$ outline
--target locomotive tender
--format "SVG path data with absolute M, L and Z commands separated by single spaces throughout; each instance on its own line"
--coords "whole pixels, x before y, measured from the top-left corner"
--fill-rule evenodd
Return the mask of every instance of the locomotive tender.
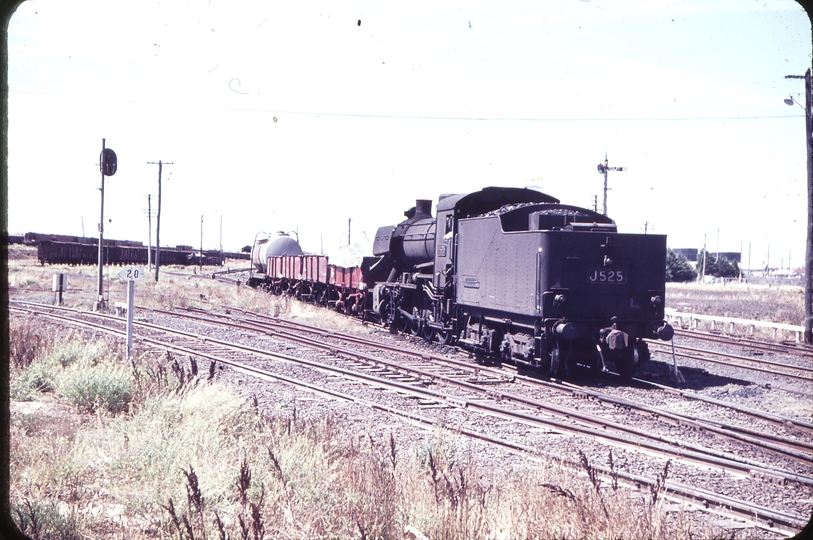
M 405 214 L 407 219 L 398 225 L 378 228 L 373 247 L 374 258 L 364 258 L 361 283 L 341 291 L 331 290 L 329 274 L 319 302 L 375 319 L 394 329 L 461 346 L 484 360 L 504 360 L 548 370 L 552 376 L 566 377 L 577 363 L 600 369 L 611 361 L 622 376 L 629 378 L 650 355 L 644 338 L 672 339 L 673 329 L 664 319 L 666 236 L 618 233 L 615 222 L 595 211 L 559 203 L 559 199 L 531 189 L 491 187 L 472 193 L 440 196 L 434 218 L 431 214 L 431 201 L 421 199 Z M 266 284 L 279 283 L 280 275 L 267 272 L 263 279 Z M 275 264 L 269 257 L 268 270 Z

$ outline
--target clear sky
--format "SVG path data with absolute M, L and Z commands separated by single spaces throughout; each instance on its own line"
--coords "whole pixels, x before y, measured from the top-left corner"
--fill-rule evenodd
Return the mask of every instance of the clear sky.
M 304 250 L 329 252 L 347 243 L 349 218 L 352 242 L 372 237 L 379 226 L 397 224 L 416 199 L 495 186 L 537 187 L 569 204 L 602 209 L 603 177 L 596 171 L 599 161 L 628 170 L 609 174 L 608 213 L 624 232 L 667 234 L 670 248 L 702 247 L 705 237 L 710 251 L 742 251 L 745 265 L 764 267 L 770 250 L 770 266 L 801 266 L 805 249 L 806 167 L 803 108 L 782 103 L 791 95 L 804 105 L 804 82 L 784 75 L 802 75 L 811 64 L 810 21 L 794 0 L 718 0 L 655 2 L 640 0 L 547 0 L 543 2 L 290 2 L 199 0 L 180 2 L 101 0 L 29 0 L 20 6 L 9 24 L 9 231 L 97 236 L 102 138 L 118 155 L 118 172 L 105 183 L 105 238 L 148 241 L 147 195 L 158 196 L 158 160 L 174 163 L 163 167 L 161 245 L 199 244 L 202 215 L 205 250 L 219 247 L 221 219 L 223 248 L 233 251 L 252 242 L 257 231 L 297 230 Z

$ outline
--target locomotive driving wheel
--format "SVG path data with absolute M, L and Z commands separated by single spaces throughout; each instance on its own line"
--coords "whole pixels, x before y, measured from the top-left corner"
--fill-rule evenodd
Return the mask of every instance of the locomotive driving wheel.
M 432 312 L 428 309 L 424 309 L 421 314 L 421 320 L 424 322 L 421 326 L 420 334 L 423 339 L 429 342 L 433 342 L 437 336 L 437 331 L 428 324 L 435 322 Z
M 439 342 L 444 345 L 449 345 L 453 344 L 454 340 L 454 336 L 451 330 L 443 329 L 436 332 Z

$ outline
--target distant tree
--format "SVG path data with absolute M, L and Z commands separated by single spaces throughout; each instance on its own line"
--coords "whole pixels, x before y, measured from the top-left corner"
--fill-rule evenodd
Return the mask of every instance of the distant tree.
M 717 262 L 717 272 L 716 276 L 723 277 L 738 277 L 740 274 L 740 269 L 736 261 L 730 261 L 724 258 L 720 258 Z
M 706 253 L 705 270 L 705 275 L 716 277 L 738 277 L 740 274 L 740 269 L 736 261 L 730 261 L 724 258 L 717 258 L 711 253 Z M 697 263 L 697 272 L 700 273 L 703 271 L 703 264 L 704 250 L 700 250 L 698 254 Z
M 693 281 L 697 278 L 697 273 L 692 267 L 687 258 L 682 255 L 676 253 L 668 248 L 666 260 L 666 282 L 684 282 Z

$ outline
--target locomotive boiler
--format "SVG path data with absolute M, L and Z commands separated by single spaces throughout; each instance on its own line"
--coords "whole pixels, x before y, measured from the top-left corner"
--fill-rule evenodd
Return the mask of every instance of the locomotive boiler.
M 407 219 L 396 226 L 381 227 L 376 234 L 373 254 L 378 258 L 370 269 L 388 276 L 385 281 L 371 284 L 370 311 L 385 325 L 432 340 L 437 336 L 446 343 L 455 342 L 485 360 L 505 360 L 549 370 L 552 376 L 567 376 L 577 363 L 599 369 L 611 362 L 622 376 L 629 378 L 650 355 L 644 338 L 671 339 L 674 331 L 664 320 L 666 236 L 618 233 L 615 222 L 595 211 L 563 204 L 555 198 L 534 190 L 515 188 L 487 188 L 473 193 L 440 196 L 435 217 L 431 217 L 431 201 L 420 200 L 406 213 Z

